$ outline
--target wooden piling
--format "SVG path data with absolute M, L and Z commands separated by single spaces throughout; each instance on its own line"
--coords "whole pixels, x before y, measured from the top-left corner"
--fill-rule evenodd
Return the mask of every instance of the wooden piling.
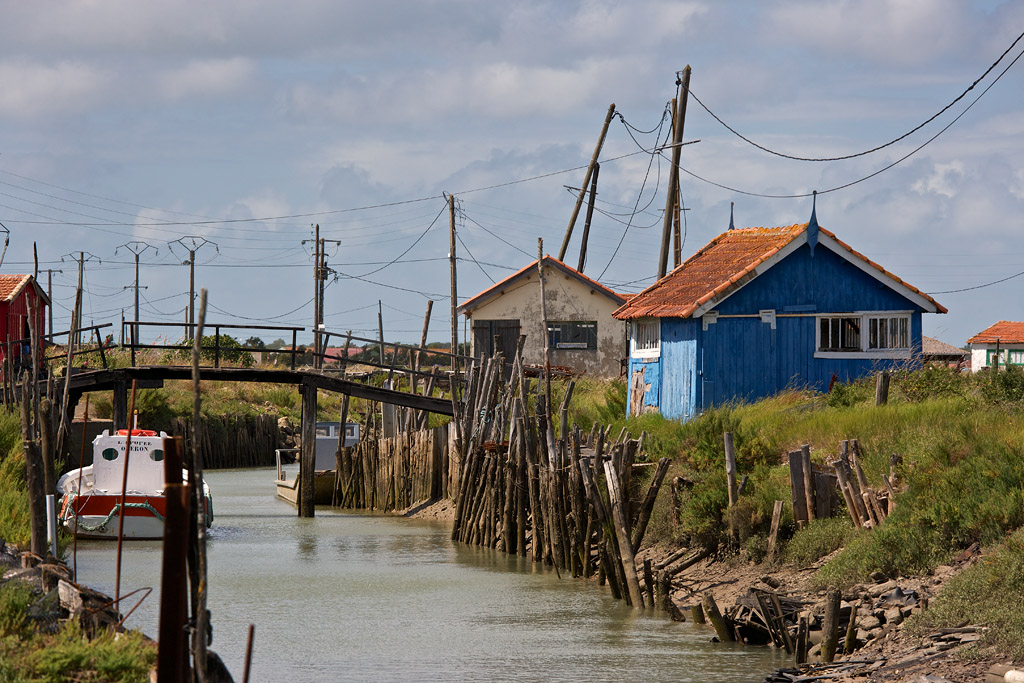
M 827 592 L 823 625 L 823 639 L 821 645 L 821 658 L 823 663 L 831 663 L 835 657 L 838 640 L 838 632 L 840 613 L 841 594 L 838 588 L 833 587 Z
M 706 591 L 703 595 L 702 600 L 703 611 L 705 616 L 711 623 L 720 641 L 725 642 L 735 642 L 735 636 L 731 627 L 727 620 L 720 611 L 710 591 Z

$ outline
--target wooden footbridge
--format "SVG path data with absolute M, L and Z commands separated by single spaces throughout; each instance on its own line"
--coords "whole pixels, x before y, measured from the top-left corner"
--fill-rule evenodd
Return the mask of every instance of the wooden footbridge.
M 331 335 L 345 338 L 346 352 L 337 369 L 332 371 L 324 368 L 325 353 L 314 354 L 312 367 L 297 367 L 297 359 L 304 352 L 296 343 L 298 333 L 305 330 L 301 327 L 206 324 L 205 329 L 214 333 L 204 336 L 203 354 L 206 365 L 200 365 L 199 374 L 203 380 L 296 385 L 304 397 L 321 389 L 371 401 L 452 416 L 452 400 L 416 393 L 417 378 L 436 380 L 438 375 L 420 370 L 421 354 L 438 357 L 447 364 L 467 366 L 470 358 L 398 343 L 367 339 L 321 331 L 317 348 L 324 349 Z M 139 341 L 142 327 L 182 328 L 176 323 L 124 321 L 122 348 L 130 352 L 131 366 L 111 369 L 107 363 L 107 348 L 100 340 L 99 329 L 110 325 L 93 326 L 79 331 L 95 331 L 96 347 L 76 350 L 76 357 L 85 353 L 98 354 L 103 367 L 94 369 L 75 368 L 68 383 L 70 405 L 74 407 L 85 393 L 95 391 L 112 391 L 113 422 L 116 430 L 128 427 L 128 390 L 135 383 L 140 388 L 162 388 L 165 381 L 192 380 L 192 367 L 184 364 L 137 364 L 143 355 L 152 355 L 153 350 L 166 356 L 193 350 L 189 343 L 143 343 Z M 276 334 L 291 333 L 292 347 L 275 350 L 224 344 L 222 330 L 254 330 Z M 359 365 L 372 367 L 375 373 L 364 373 L 357 379 L 345 374 L 348 348 L 352 341 L 371 342 L 379 351 L 379 362 L 360 360 Z M 221 361 L 241 352 L 270 352 L 287 359 L 284 368 L 221 367 Z M 409 392 L 370 383 L 373 374 L 412 377 Z
M 457 372 L 423 372 L 420 359 L 428 357 L 447 366 L 469 368 L 473 359 L 424 348 L 423 342 L 419 347 L 318 331 L 312 366 L 298 367 L 298 359 L 309 352 L 296 345 L 297 335 L 305 328 L 206 324 L 203 339 L 201 361 L 198 371 L 200 380 L 295 385 L 301 394 L 301 457 L 303 481 L 308 477 L 309 502 L 302 496 L 299 515 L 313 516 L 312 483 L 318 391 L 323 390 L 380 403 L 450 416 L 455 413 L 459 382 Z M 95 335 L 95 345 L 76 344 L 72 354 L 76 359 L 88 354 L 93 358 L 98 354 L 101 368 L 72 367 L 67 378 L 67 415 L 72 415 L 83 394 L 96 391 L 112 391 L 112 427 L 123 430 L 129 426 L 129 389 L 134 386 L 138 388 L 162 388 L 166 381 L 193 380 L 193 368 L 184 362 L 192 350 L 188 325 L 182 342 L 141 344 L 140 329 L 145 326 L 182 328 L 179 324 L 124 321 L 121 348 L 130 351 L 130 366 L 110 368 L 107 355 L 114 345 L 102 340 L 100 330 L 111 325 L 99 325 L 49 336 L 73 336 L 91 332 Z M 232 329 L 291 334 L 292 347 L 274 350 L 241 345 L 222 334 L 223 329 Z M 357 362 L 361 366 L 369 366 L 372 371 L 347 374 L 348 348 L 352 341 L 369 342 L 379 354 L 375 360 Z M 273 353 L 283 367 L 221 367 L 222 360 L 253 352 Z M 327 340 L 331 334 L 345 339 L 345 350 L 339 366 L 325 368 Z M 449 398 L 432 396 L 433 388 L 442 382 L 452 390 Z M 404 383 L 408 390 L 393 389 L 391 380 L 403 377 L 411 380 Z M 171 360 L 168 364 L 138 364 L 155 357 Z M 45 358 L 52 361 L 64 359 L 62 355 Z
M 289 370 L 219 367 L 202 367 L 199 372 L 202 380 L 297 385 L 302 394 L 322 389 L 358 398 L 452 416 L 453 412 L 452 400 L 380 387 L 314 370 L 303 369 Z M 88 370 L 72 373 L 69 384 L 69 403 L 74 406 L 84 393 L 95 391 L 113 391 L 113 422 L 116 429 L 128 428 L 128 390 L 135 381 L 139 388 L 161 388 L 165 381 L 192 380 L 192 368 L 184 366 L 163 365 Z

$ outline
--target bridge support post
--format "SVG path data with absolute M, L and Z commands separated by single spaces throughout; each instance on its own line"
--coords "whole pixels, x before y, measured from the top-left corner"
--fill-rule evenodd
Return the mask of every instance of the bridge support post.
M 313 518 L 315 514 L 315 492 L 314 488 L 316 437 L 317 399 L 317 387 L 304 381 L 300 386 L 301 402 L 301 440 L 300 463 L 299 499 L 298 512 L 299 517 Z
M 114 384 L 112 400 L 112 408 L 113 430 L 129 429 L 128 400 L 128 384 L 127 380 L 117 380 Z

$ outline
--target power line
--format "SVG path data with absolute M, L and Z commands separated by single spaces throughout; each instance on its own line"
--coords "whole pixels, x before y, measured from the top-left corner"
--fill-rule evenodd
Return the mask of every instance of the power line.
M 817 190 L 817 195 L 825 195 L 863 182 L 883 173 L 900 164 L 921 151 L 949 129 L 966 114 L 971 111 L 972 107 L 1014 66 L 1024 53 L 1023 49 L 992 82 L 974 98 L 964 111 L 959 114 L 936 133 L 909 152 L 892 163 L 862 177 L 837 186 Z M 703 182 L 720 187 L 738 195 L 744 195 L 750 197 L 759 197 L 764 199 L 785 200 L 802 199 L 810 197 L 815 193 L 805 193 L 797 195 L 767 195 L 737 188 L 700 176 L 680 165 L 679 170 Z
M 486 277 L 494 284 L 496 282 L 493 277 L 490 276 L 472 253 L 459 234 L 456 231 L 456 238 L 463 247 L 472 260 Z
M 928 293 L 934 295 L 953 293 L 957 293 L 976 290 L 999 284 L 1018 277 L 1024 274 L 1024 270 L 1015 274 L 998 280 L 975 286 L 952 290 L 933 292 Z
M 475 220 L 463 211 L 462 214 L 464 218 L 500 241 L 532 259 L 533 255 L 492 232 L 477 221 Z
M 606 265 L 597 279 L 600 281 L 604 276 L 620 249 L 636 214 L 638 208 L 652 168 L 655 158 L 662 158 L 661 152 L 649 153 L 650 157 L 648 167 L 634 206 L 634 212 L 630 217 L 614 250 Z M 660 184 L 660 164 L 659 162 L 657 178 L 654 190 L 655 195 Z M 664 116 L 660 127 L 664 128 Z M 660 140 L 660 131 L 655 141 Z M 666 134 L 666 142 L 668 138 Z
M 960 101 L 984 79 L 1012 50 L 1024 36 L 1023 31 L 989 68 L 957 97 L 935 114 L 907 132 L 894 139 L 872 148 L 861 152 L 835 157 L 802 157 L 776 151 L 760 144 L 743 135 L 723 120 L 698 98 L 690 88 L 689 93 L 708 114 L 728 130 L 741 139 L 758 149 L 770 154 L 791 160 L 813 162 L 831 162 L 852 159 L 873 153 L 895 144 L 903 140 L 932 122 Z

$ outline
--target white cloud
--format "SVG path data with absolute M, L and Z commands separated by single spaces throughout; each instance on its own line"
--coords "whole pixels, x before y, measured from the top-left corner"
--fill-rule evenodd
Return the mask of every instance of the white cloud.
M 964 33 L 969 30 L 968 5 L 952 0 L 832 0 L 790 2 L 769 11 L 769 30 L 788 45 L 797 42 L 809 44 L 835 56 L 851 55 L 890 66 L 921 64 L 964 42 Z
M 79 113 L 96 105 L 110 80 L 107 74 L 87 64 L 64 62 L 55 65 L 18 61 L 0 62 L 0 115 L 21 119 L 28 119 L 57 112 Z
M 965 165 L 959 161 L 954 161 L 949 163 L 938 163 L 934 165 L 934 169 L 932 173 L 914 183 L 912 189 L 919 193 L 932 193 L 942 195 L 950 198 L 956 195 L 965 175 Z
M 159 77 L 159 89 L 164 97 L 174 100 L 182 99 L 192 96 L 215 95 L 230 95 L 246 88 L 256 76 L 256 65 L 250 60 L 237 57 L 229 59 L 193 61 L 179 68 L 167 71 Z

